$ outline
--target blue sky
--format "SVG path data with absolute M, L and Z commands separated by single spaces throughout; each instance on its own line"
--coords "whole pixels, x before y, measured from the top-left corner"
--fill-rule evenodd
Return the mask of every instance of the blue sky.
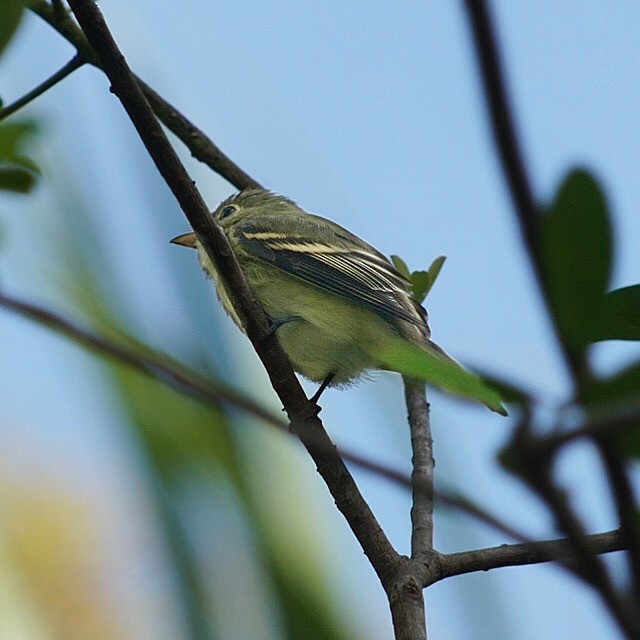
M 414 268 L 424 268 L 439 254 L 448 260 L 427 304 L 434 338 L 461 361 L 532 386 L 555 404 L 564 400 L 568 385 L 523 250 L 489 130 L 462 2 L 309 2 L 159 3 L 148 0 L 112 0 L 100 4 L 132 68 L 211 136 L 226 153 L 263 184 L 294 199 L 307 210 L 334 219 L 388 254 L 399 254 Z M 593 170 L 609 197 L 617 246 L 613 287 L 640 282 L 638 161 L 640 78 L 638 74 L 640 7 L 636 2 L 505 2 L 492 2 L 523 147 L 537 197 L 544 203 L 569 169 L 577 164 Z M 194 256 L 166 243 L 187 225 L 158 178 L 103 77 L 87 67 L 33 106 L 45 123 L 44 147 L 51 175 L 72 181 L 81 198 L 97 200 L 95 224 L 112 249 L 109 255 L 141 336 L 160 344 L 178 339 L 186 316 L 172 302 L 172 292 L 183 290 L 204 297 Z M 0 420 L 6 424 L 50 425 L 13 433 L 46 456 L 45 438 L 85 474 L 105 450 L 114 451 L 107 465 L 126 468 L 107 417 L 94 408 L 102 388 L 73 392 L 91 362 L 3 313 L 0 322 L 0 345 L 12 366 L 0 370 Z M 556 568 L 514 568 L 451 580 L 427 592 L 429 626 L 435 638 L 615 638 L 595 598 Z M 438 482 L 461 489 L 532 533 L 548 533 L 550 528 L 536 502 L 516 483 L 498 470 L 493 458 L 507 434 L 508 423 L 490 413 L 433 393 L 432 404 Z M 384 375 L 347 392 L 330 391 L 323 399 L 323 419 L 336 441 L 362 454 L 407 470 L 409 457 L 400 386 L 396 376 Z M 6 288 L 55 304 L 46 241 L 57 223 L 46 219 L 47 186 L 34 204 L 0 200 L 0 218 L 5 238 L 0 268 Z M 332 547 L 353 565 L 348 585 L 338 574 L 332 578 L 370 637 L 388 638 L 385 596 L 329 501 L 324 511 Z M 31 15 L 0 67 L 0 87 L 5 98 L 19 95 L 69 59 L 71 50 Z M 614 526 L 589 451 L 575 450 L 563 460 L 562 476 L 580 495 L 580 505 L 593 529 Z M 356 477 L 395 545 L 407 551 L 409 501 L 403 491 L 356 471 Z M 438 517 L 436 543 L 444 551 L 503 542 L 499 535 L 447 515 Z M 225 357 L 238 358 L 257 381 L 262 375 L 247 345 L 216 307 L 213 297 L 194 302 L 216 318 L 233 346 Z M 212 208 L 233 189 L 182 154 Z M 599 345 L 598 362 L 604 371 L 639 354 L 632 345 Z M 93 428 L 80 436 L 65 407 L 85 397 L 76 409 Z M 41 377 L 41 393 L 34 399 L 26 390 L 35 369 Z M 36 220 L 43 237 L 23 238 Z M 263 469 L 272 488 L 279 486 L 276 472 Z M 313 478 L 313 496 L 325 496 Z

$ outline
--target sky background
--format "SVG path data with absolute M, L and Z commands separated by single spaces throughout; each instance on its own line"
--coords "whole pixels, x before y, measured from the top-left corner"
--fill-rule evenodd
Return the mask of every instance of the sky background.
M 553 405 L 566 399 L 567 380 L 533 281 L 490 134 L 466 18 L 460 2 L 204 2 L 160 3 L 144 0 L 106 0 L 99 4 L 132 69 L 209 135 L 237 163 L 261 183 L 296 200 L 304 209 L 333 219 L 388 254 L 398 254 L 414 269 L 425 268 L 440 254 L 448 259 L 427 302 L 433 338 L 460 361 L 531 387 Z M 62 197 L 88 203 L 131 326 L 148 342 L 173 353 L 191 321 L 184 307 L 197 310 L 200 334 L 212 333 L 209 356 L 225 363 L 230 379 L 278 409 L 250 346 L 219 309 L 191 253 L 167 242 L 188 228 L 101 73 L 87 66 L 28 109 L 42 120 L 43 181 L 35 199 L 0 199 L 0 279 L 8 291 L 61 308 L 61 271 L 49 243 L 69 230 L 51 204 Z M 492 4 L 523 150 L 538 200 L 547 201 L 568 170 L 577 165 L 591 169 L 604 187 L 614 222 L 616 250 L 612 288 L 640 281 L 638 172 L 640 76 L 638 72 L 640 7 L 637 2 L 503 2 Z M 115 562 L 135 562 L 136 571 L 113 582 L 135 600 L 120 613 L 134 626 L 135 610 L 161 611 L 163 599 L 162 563 L 144 514 L 145 492 L 136 461 L 94 360 L 41 330 L 0 310 L 0 443 L 5 467 L 16 479 L 58 473 L 81 489 L 109 527 Z M 428 626 L 434 638 L 613 638 L 617 636 L 595 597 L 556 567 L 525 567 L 451 579 L 426 591 Z M 363 638 L 390 638 L 386 599 L 370 568 L 298 446 L 267 431 L 254 435 L 285 466 L 268 464 L 253 452 L 267 501 L 299 501 L 301 512 L 282 513 L 283 536 L 304 528 L 328 554 L 325 570 L 348 619 L 355 618 Z M 550 526 L 536 501 L 494 463 L 495 455 L 507 437 L 509 423 L 486 410 L 431 393 L 437 485 L 457 488 L 533 535 L 550 535 Z M 409 470 L 409 448 L 399 376 L 383 374 L 349 391 L 327 391 L 322 402 L 324 424 L 338 445 L 398 468 Z M 72 48 L 36 17 L 28 13 L 18 37 L 0 63 L 0 92 L 7 103 L 66 63 Z M 593 455 L 578 446 L 563 457 L 561 473 L 593 531 L 615 526 Z M 408 552 L 410 499 L 402 489 L 354 469 L 356 480 L 397 549 Z M 452 515 L 437 514 L 436 547 L 444 552 L 504 542 L 500 535 Z M 212 209 L 234 189 L 176 146 Z M 639 355 L 634 344 L 597 345 L 597 361 L 603 373 Z M 138 637 L 176 637 L 167 621 L 161 632 L 138 629 Z M 311 516 L 302 509 L 310 500 L 315 505 Z

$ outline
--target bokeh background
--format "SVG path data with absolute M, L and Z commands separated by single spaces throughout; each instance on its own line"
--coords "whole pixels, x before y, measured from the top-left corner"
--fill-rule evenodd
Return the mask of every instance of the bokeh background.
M 121 367 L 97 358 L 48 331 L 0 309 L 0 637 L 12 640 L 67 638 L 266 638 L 391 638 L 391 625 L 384 593 L 306 455 L 293 439 L 235 414 L 204 409 Z M 489 130 L 462 2 L 153 2 L 149 0 L 106 0 L 99 4 L 133 69 L 208 134 L 227 154 L 261 183 L 292 198 L 309 211 L 332 218 L 389 254 L 400 254 L 413 269 L 424 268 L 439 254 L 448 259 L 428 302 L 434 338 L 461 361 L 530 387 L 552 408 L 564 400 L 569 386 L 521 244 Z M 0 282 L 4 290 L 54 308 L 110 335 L 137 340 L 232 383 L 277 411 L 279 406 L 248 343 L 222 313 L 191 252 L 167 242 L 188 227 L 100 72 L 86 66 L 14 118 L 36 118 L 40 130 L 30 151 L 44 172 L 34 195 L 0 197 Z M 634 284 L 640 274 L 638 201 L 640 6 L 635 2 L 501 2 L 492 3 L 520 134 L 537 197 L 545 202 L 571 166 L 586 166 L 602 181 L 614 219 L 616 246 L 614 287 Z M 557 567 L 536 565 L 450 579 L 426 591 L 428 626 L 433 638 L 616 638 L 616 632 L 596 597 Z M 486 410 L 431 392 L 437 485 L 457 489 L 534 535 L 554 535 L 543 508 L 494 461 L 511 424 Z M 374 381 L 323 396 L 323 421 L 339 445 L 408 472 L 410 451 L 399 376 L 379 373 Z M 64 64 L 74 54 L 69 44 L 29 12 L 0 63 L 0 95 L 8 103 Z M 588 450 L 576 446 L 563 456 L 561 474 L 592 531 L 615 527 L 598 466 Z M 354 468 L 356 480 L 397 549 L 409 551 L 408 492 Z M 456 514 L 437 511 L 436 547 L 448 551 L 503 543 L 503 536 Z M 175 144 L 211 208 L 234 190 Z M 632 346 L 599 344 L 596 358 L 603 372 L 638 354 Z

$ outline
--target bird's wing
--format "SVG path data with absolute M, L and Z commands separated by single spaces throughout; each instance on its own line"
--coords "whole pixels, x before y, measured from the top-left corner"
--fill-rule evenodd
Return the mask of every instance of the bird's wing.
M 253 258 L 258 258 L 304 281 L 350 300 L 372 310 L 388 321 L 401 319 L 422 327 L 426 327 L 426 314 L 423 308 L 412 300 L 408 291 L 409 282 L 383 255 L 366 243 L 334 223 L 311 215 L 303 220 L 279 215 L 240 222 L 233 227 L 232 235 L 240 250 Z

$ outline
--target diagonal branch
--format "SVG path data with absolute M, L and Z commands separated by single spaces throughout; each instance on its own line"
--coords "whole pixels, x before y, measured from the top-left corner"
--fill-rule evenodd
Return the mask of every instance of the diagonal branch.
M 277 341 L 270 338 L 267 318 L 257 303 L 245 280 L 224 233 L 213 220 L 202 198 L 184 169 L 156 119 L 150 106 L 117 46 L 98 8 L 92 0 L 70 0 L 69 4 L 111 83 L 111 90 L 119 98 L 137 130 L 151 157 L 176 198 L 211 259 L 234 295 L 236 310 L 257 353 L 266 369 L 274 389 L 282 402 L 296 432 L 314 460 L 335 501 L 386 589 L 391 588 L 397 576 L 399 558 L 358 489 L 297 380 L 289 362 Z M 324 447 L 320 453 L 314 445 L 317 438 Z
M 220 404 L 226 404 L 259 419 L 281 431 L 290 434 L 289 425 L 256 402 L 229 386 L 217 380 L 202 375 L 167 358 L 159 358 L 143 347 L 139 350 L 133 345 L 125 345 L 96 334 L 55 312 L 37 305 L 0 292 L 0 306 L 31 320 L 62 335 L 83 347 L 136 369 L 179 393 L 186 395 L 206 405 L 218 408 Z M 411 480 L 406 474 L 343 449 L 339 449 L 340 456 L 345 460 L 364 470 L 368 471 L 388 480 L 406 489 L 412 486 Z M 314 445 L 322 452 L 322 444 L 318 441 Z M 330 447 L 326 453 L 332 453 L 334 447 Z
M 37 305 L 0 292 L 0 306 L 38 323 L 43 326 L 63 335 L 81 346 L 127 365 L 151 377 L 176 391 L 217 409 L 222 402 L 228 404 L 285 431 L 289 428 L 281 419 L 264 408 L 258 403 L 243 395 L 231 387 L 211 378 L 206 378 L 196 372 L 165 358 L 161 359 L 150 353 L 143 354 L 132 345 L 124 345 L 98 335 L 55 312 Z
M 539 437 L 534 441 L 530 443 L 532 454 L 543 458 L 552 456 L 557 449 L 568 443 L 581 438 L 593 439 L 595 441 L 601 441 L 617 434 L 623 434 L 638 428 L 640 424 L 640 403 L 636 396 L 626 401 L 619 401 L 611 408 L 598 408 L 598 412 L 596 417 L 589 416 L 582 424 L 567 430 Z
M 60 69 L 36 87 L 12 103 L 0 109 L 0 122 L 31 102 L 79 68 L 85 64 L 85 60 L 77 53 L 71 60 Z

